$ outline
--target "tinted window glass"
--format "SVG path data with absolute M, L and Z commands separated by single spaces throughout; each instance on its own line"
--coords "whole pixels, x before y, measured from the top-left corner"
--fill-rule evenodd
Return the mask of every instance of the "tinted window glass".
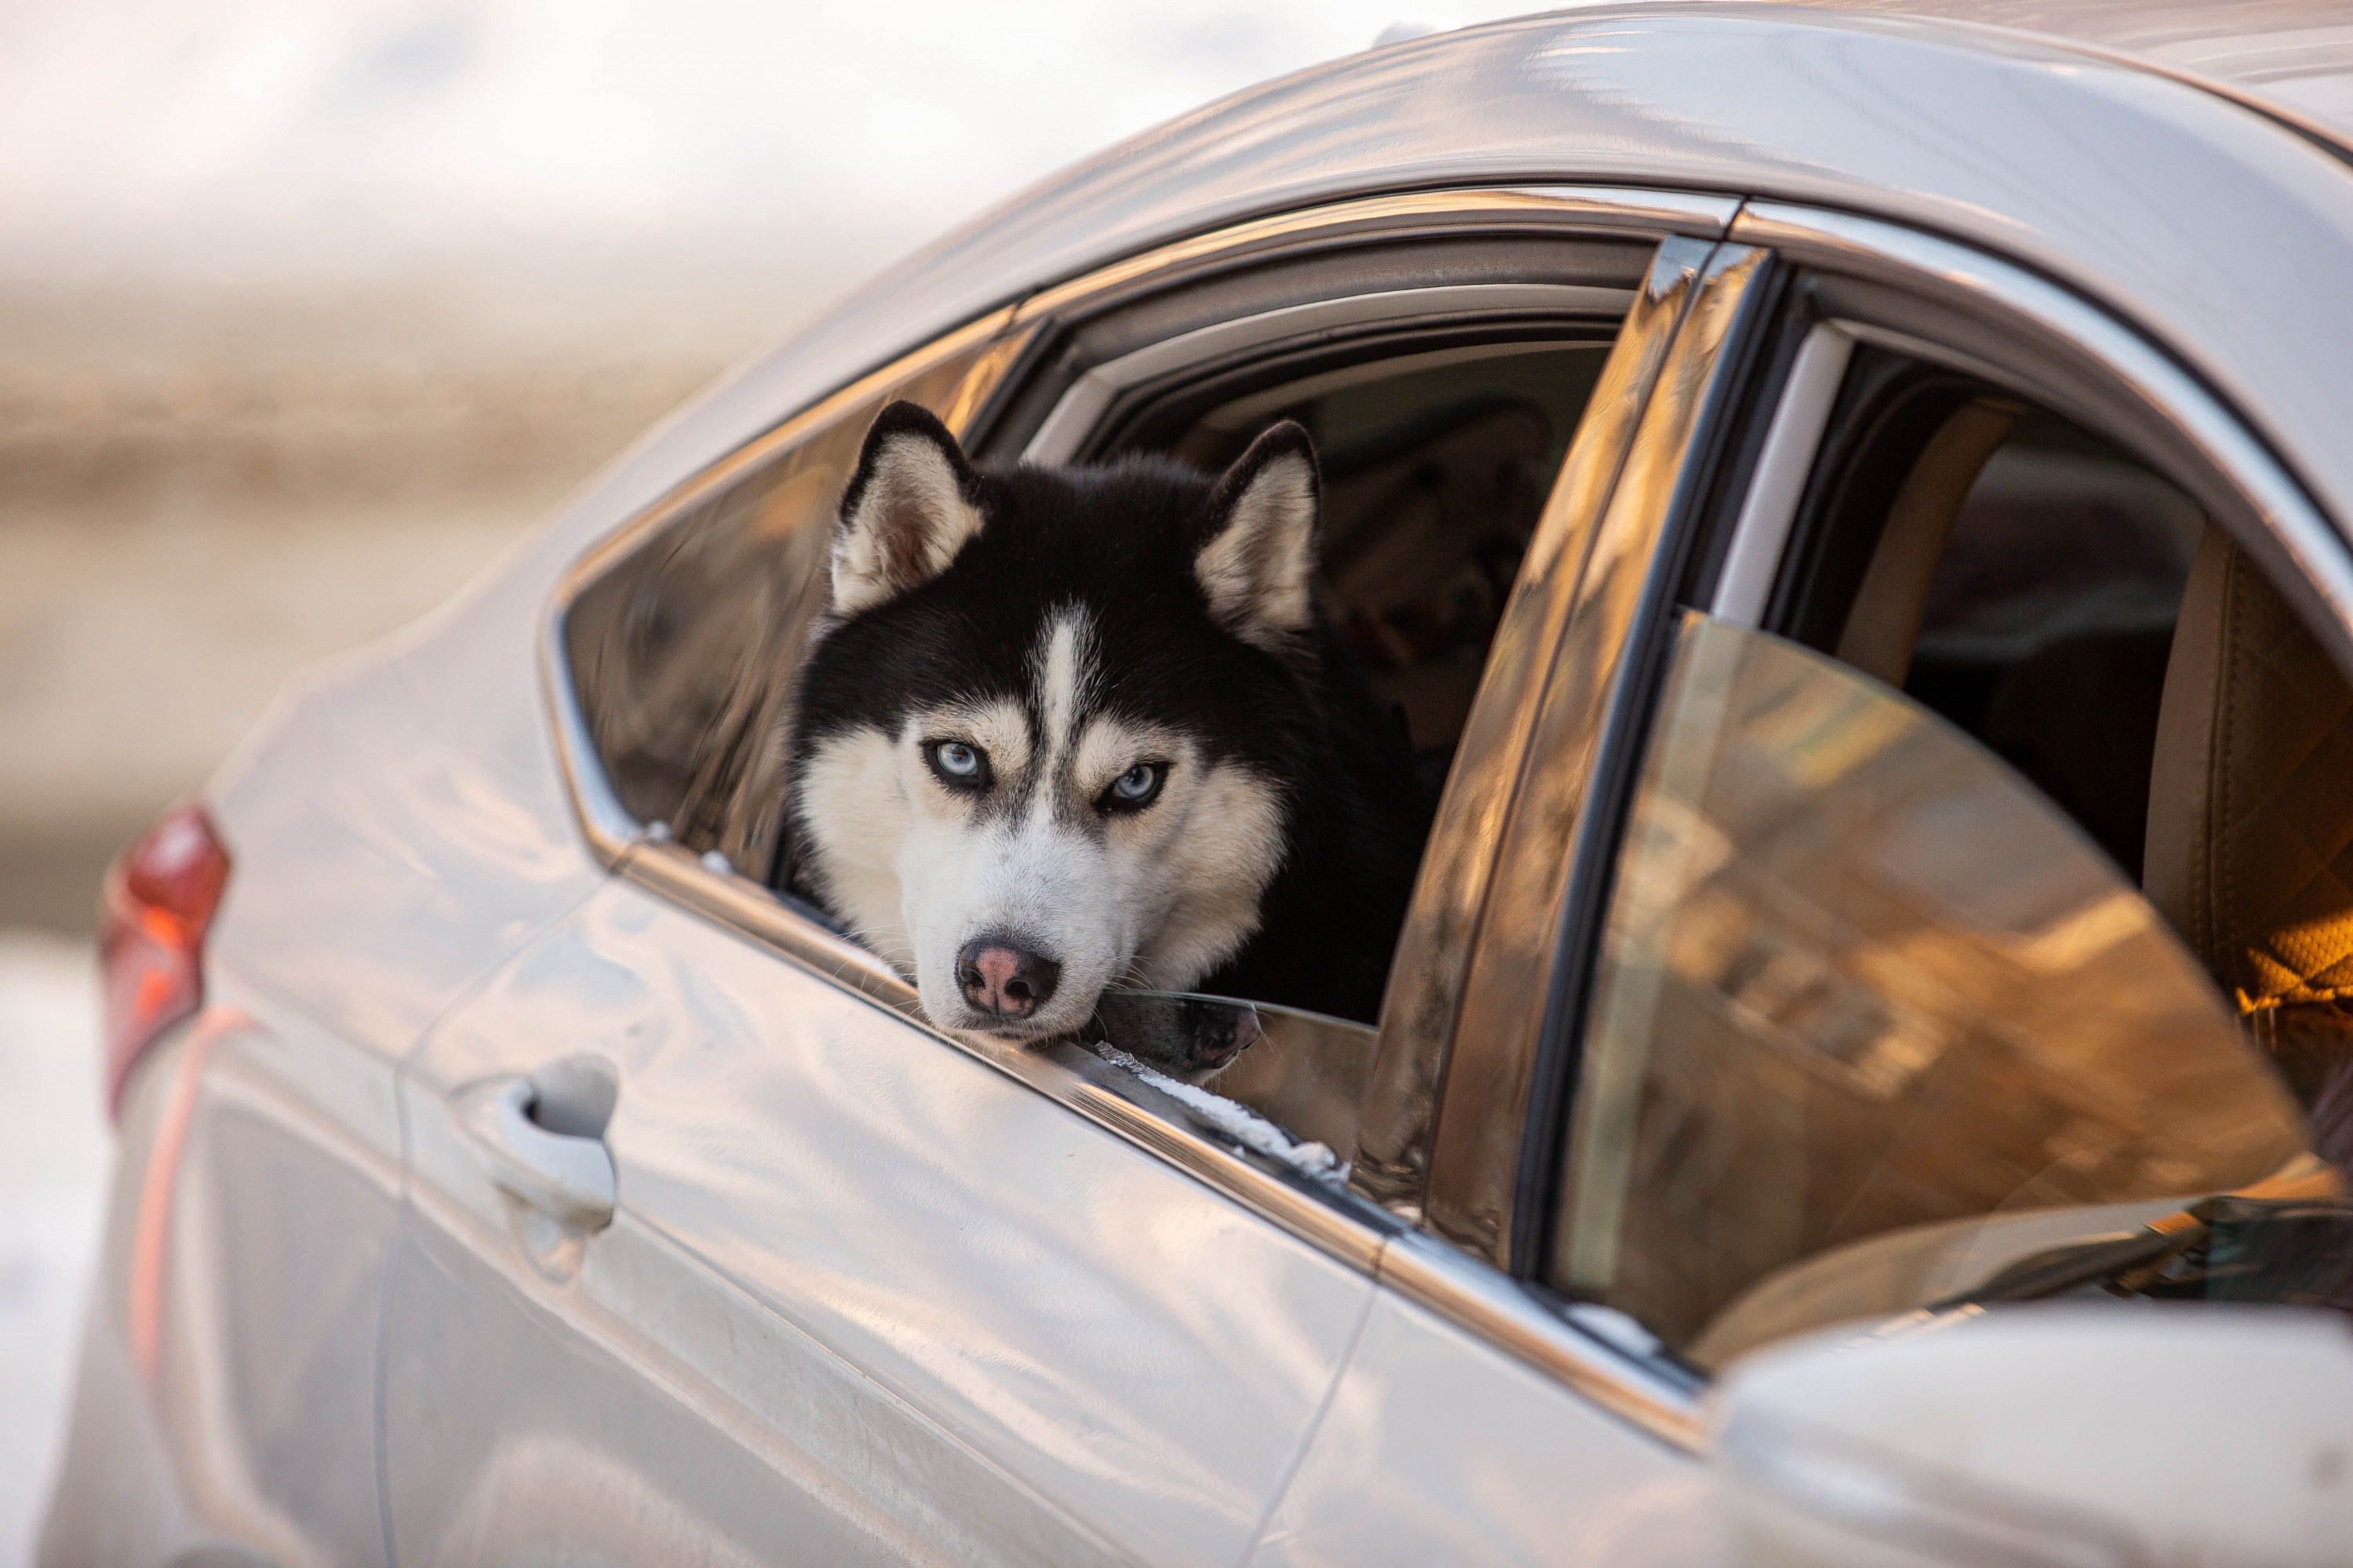
M 2197 502 L 2148 466 L 2072 423 L 2023 403 L 2008 392 L 1877 351 L 1863 352 L 1848 377 L 1850 406 L 1816 477 L 1768 625 L 1911 695 L 2019 768 L 2131 876 L 2141 868 L 2148 776 L 2173 626 L 2205 519 Z
M 1904 689 L 2000 754 L 2078 821 L 2129 876 L 2140 873 L 2149 771 L 2172 630 L 2205 519 L 2189 495 L 2143 464 L 2066 422 L 2031 410 L 2021 416 L 1969 487 L 1927 590 Z
M 2163 920 L 2066 819 L 1976 742 L 1918 705 L 1827 658 L 1770 636 L 1692 615 L 1683 622 L 1620 861 L 1588 1027 L 1551 1274 L 1560 1289 L 1624 1309 L 1704 1366 L 1771 1337 L 1827 1322 L 1903 1310 L 1986 1286 L 2008 1267 L 2066 1241 L 2111 1234 L 2292 1167 L 2306 1140 L 2294 1106 Z
M 823 423 L 765 452 L 661 523 L 578 596 L 565 616 L 564 643 L 586 721 L 616 795 L 637 821 L 661 825 L 690 849 L 723 851 L 747 875 L 765 877 L 784 783 L 772 742 L 809 624 L 824 605 L 824 567 L 841 493 L 875 413 L 898 397 L 944 412 L 987 346 L 979 345 L 925 367 L 901 384 L 834 411 Z

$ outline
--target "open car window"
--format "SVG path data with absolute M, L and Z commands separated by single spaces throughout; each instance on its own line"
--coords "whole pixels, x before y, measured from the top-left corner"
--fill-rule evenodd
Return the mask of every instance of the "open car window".
M 1156 452 L 1215 472 L 1240 455 L 1262 430 L 1288 418 L 1315 437 L 1324 482 L 1319 587 L 1348 648 L 1407 729 L 1418 756 L 1421 794 L 1433 805 L 1473 699 L 1505 600 L 1610 343 L 1546 337 L 1379 355 L 1237 393 L 1230 381 L 1168 400 L 1133 422 L 1119 450 Z
M 619 810 L 655 839 L 628 860 L 678 896 L 773 931 L 779 944 L 911 1014 L 919 1005 L 884 971 L 893 953 L 848 953 L 857 933 L 811 903 L 781 827 L 796 677 L 826 610 L 826 545 L 867 426 L 890 401 L 907 398 L 940 415 L 977 463 L 1166 457 L 1214 473 L 1279 421 L 1296 421 L 1314 437 L 1324 483 L 1317 586 L 1340 647 L 1362 672 L 1410 759 L 1401 779 L 1427 827 L 1456 764 L 1499 625 L 1627 312 L 1656 283 L 1658 243 L 1616 235 L 1416 237 L 1075 306 L 1071 314 L 968 330 L 800 417 L 699 479 L 581 569 L 558 637 L 588 741 Z M 1379 1057 L 1379 1019 L 1323 1017 L 1267 996 L 1166 996 L 1113 991 L 1082 1041 L 1178 1085 L 1198 1125 L 1211 1100 L 1266 1124 L 1287 1148 L 1328 1150 L 1336 1174 L 1355 1163 L 1358 1109 Z M 1496 770 L 1518 736 L 1501 731 L 1474 748 Z M 782 921 L 744 909 L 761 884 Z M 1662 307 L 1646 331 L 1665 335 L 1675 317 Z
M 1446 782 L 1507 597 L 1611 343 L 1590 327 L 1569 331 L 1555 327 L 1516 338 L 1432 349 L 1360 345 L 1345 359 L 1223 373 L 1167 393 L 1124 419 L 1113 453 L 1154 452 L 1215 472 L 1280 420 L 1300 423 L 1316 441 L 1324 485 L 1318 588 L 1344 644 L 1412 742 L 1416 792 L 1427 819 Z M 1345 1165 L 1355 1157 L 1358 1108 L 1377 1061 L 1377 1020 L 1333 1018 L 1250 999 L 1106 994 L 1095 1036 L 1149 1072 L 1176 1076 Z

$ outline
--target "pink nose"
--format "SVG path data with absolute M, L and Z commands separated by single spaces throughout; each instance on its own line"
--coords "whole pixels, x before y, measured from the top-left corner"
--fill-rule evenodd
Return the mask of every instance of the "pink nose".
M 956 971 L 960 989 L 969 1005 L 995 1016 L 1012 1018 L 1027 1017 L 1053 996 L 1060 976 L 1060 963 L 1029 951 L 1001 936 L 987 935 L 970 940 L 958 953 Z

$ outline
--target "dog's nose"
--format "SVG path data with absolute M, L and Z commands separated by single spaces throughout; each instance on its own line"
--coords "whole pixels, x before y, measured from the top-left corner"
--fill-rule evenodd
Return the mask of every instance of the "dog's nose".
M 972 1005 L 1001 1017 L 1027 1017 L 1052 998 L 1059 981 L 1060 963 L 1027 950 L 1000 936 L 984 935 L 966 942 L 958 954 L 956 972 L 962 994 Z

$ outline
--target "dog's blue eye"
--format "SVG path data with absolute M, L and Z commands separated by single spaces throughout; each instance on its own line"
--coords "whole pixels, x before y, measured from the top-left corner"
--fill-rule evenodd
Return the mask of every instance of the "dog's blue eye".
M 959 778 L 971 778 L 980 771 L 980 758 L 976 750 L 967 744 L 955 742 L 944 742 L 934 745 L 934 755 L 936 765 L 944 773 Z
M 1160 770 L 1155 764 L 1143 763 L 1133 767 L 1116 780 L 1113 787 L 1113 794 L 1124 802 L 1138 804 L 1149 799 L 1157 790 L 1161 776 Z

